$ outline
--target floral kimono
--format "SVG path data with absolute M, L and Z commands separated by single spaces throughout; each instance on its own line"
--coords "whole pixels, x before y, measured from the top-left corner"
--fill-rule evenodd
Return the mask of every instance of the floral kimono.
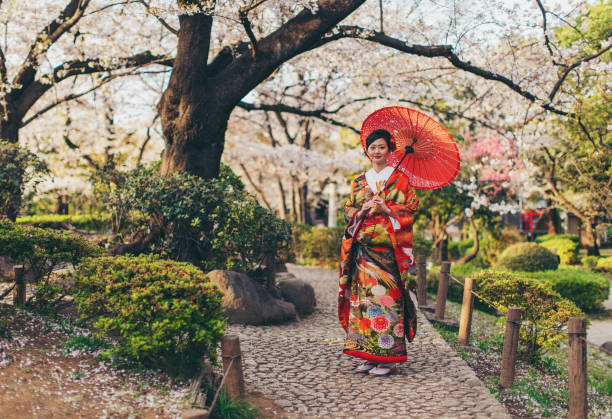
M 405 176 L 389 166 L 377 173 L 372 169 L 353 180 L 351 194 L 344 208 L 348 224 L 342 241 L 339 286 L 338 314 L 340 323 L 347 333 L 343 353 L 378 363 L 405 362 L 407 358 L 405 337 L 411 342 L 416 332 L 416 310 L 408 293 L 409 289 L 415 292 L 417 283 L 412 275 L 416 270 L 412 247 L 412 233 L 413 215 L 418 209 L 418 199 L 410 187 Z M 387 207 L 393 212 L 393 218 L 380 212 L 367 215 L 358 231 L 355 213 L 381 189 L 380 195 L 386 202 Z M 382 188 L 387 178 L 387 185 Z

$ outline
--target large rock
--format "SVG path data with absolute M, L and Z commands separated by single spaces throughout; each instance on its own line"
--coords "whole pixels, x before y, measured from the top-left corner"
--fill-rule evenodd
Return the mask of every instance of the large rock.
M 286 301 L 276 299 L 261 285 L 246 275 L 241 273 L 230 271 L 216 270 L 209 273 L 208 276 L 213 284 L 217 285 L 224 293 L 223 304 L 227 316 L 231 322 L 255 325 L 276 324 L 296 319 L 296 309 L 294 305 Z
M 293 303 L 298 313 L 303 315 L 313 313 L 316 302 L 314 290 L 310 284 L 296 277 L 289 273 L 276 274 L 276 280 L 277 286 L 280 291 L 282 298 L 287 301 Z

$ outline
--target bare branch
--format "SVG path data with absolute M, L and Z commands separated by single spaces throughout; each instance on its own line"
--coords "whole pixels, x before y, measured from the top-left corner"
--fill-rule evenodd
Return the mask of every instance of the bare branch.
M 259 0 L 249 6 L 246 6 L 240 9 L 239 12 L 242 16 L 242 14 L 246 14 L 250 11 L 256 8 L 268 0 Z
M 251 54 L 254 62 L 256 60 L 257 48 L 257 40 L 252 30 L 250 22 L 248 18 L 248 12 L 240 10 L 240 21 L 244 28 L 250 41 L 252 49 L 251 50 Z
M 239 163 L 239 165 L 246 177 L 249 182 L 253 188 L 260 197 L 265 206 L 269 209 L 273 209 L 272 208 L 270 204 L 267 200 L 262 190 L 255 184 L 250 175 L 248 171 L 243 163 Z
M 165 28 L 175 35 L 178 35 L 178 30 L 174 28 L 170 25 L 162 18 L 150 12 L 150 7 L 148 3 L 144 0 L 136 0 L 140 3 L 143 4 L 146 8 L 148 13 L 152 14 Z
M 547 12 L 544 7 L 541 1 L 542 0 L 536 0 L 536 4 L 537 3 L 542 15 L 542 20 L 543 18 L 542 24 L 543 32 L 545 40 L 545 44 L 548 50 L 552 60 L 553 64 L 558 65 L 554 58 L 554 54 L 552 49 L 551 47 L 550 40 L 547 33 L 547 18 L 546 16 Z

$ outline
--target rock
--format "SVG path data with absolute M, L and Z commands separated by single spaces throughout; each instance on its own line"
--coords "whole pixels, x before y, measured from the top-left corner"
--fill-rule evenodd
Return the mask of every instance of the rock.
M 316 300 L 313 287 L 308 283 L 300 279 L 295 278 L 292 274 L 287 274 L 283 273 L 281 277 L 283 279 L 278 279 L 280 275 L 277 275 L 277 286 L 283 299 L 294 304 L 297 311 L 300 315 L 305 315 L 313 313 L 316 305 Z
M 610 355 L 612 355 L 612 341 L 606 341 L 608 342 L 604 342 L 600 347 L 600 349 Z
M 212 284 L 217 285 L 224 294 L 223 305 L 225 313 L 231 322 L 255 325 L 276 324 L 296 319 L 296 308 L 292 303 L 274 298 L 265 288 L 246 275 L 238 272 L 215 270 L 208 274 Z

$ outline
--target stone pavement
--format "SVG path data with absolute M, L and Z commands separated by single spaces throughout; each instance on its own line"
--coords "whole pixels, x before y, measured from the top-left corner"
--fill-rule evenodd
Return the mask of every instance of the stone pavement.
M 401 364 L 399 373 L 386 377 L 374 377 L 353 372 L 360 360 L 342 354 L 344 332 L 337 321 L 336 310 L 337 275 L 335 271 L 289 265 L 288 269 L 294 275 L 311 283 L 317 296 L 317 311 L 300 321 L 278 326 L 253 326 L 231 325 L 226 333 L 239 335 L 243 357 L 245 379 L 248 390 L 257 391 L 285 409 L 291 417 L 300 418 L 316 417 L 345 418 L 511 418 L 506 410 L 494 397 L 465 362 L 449 346 L 425 318 L 419 312 L 417 337 L 408 346 L 408 362 Z

